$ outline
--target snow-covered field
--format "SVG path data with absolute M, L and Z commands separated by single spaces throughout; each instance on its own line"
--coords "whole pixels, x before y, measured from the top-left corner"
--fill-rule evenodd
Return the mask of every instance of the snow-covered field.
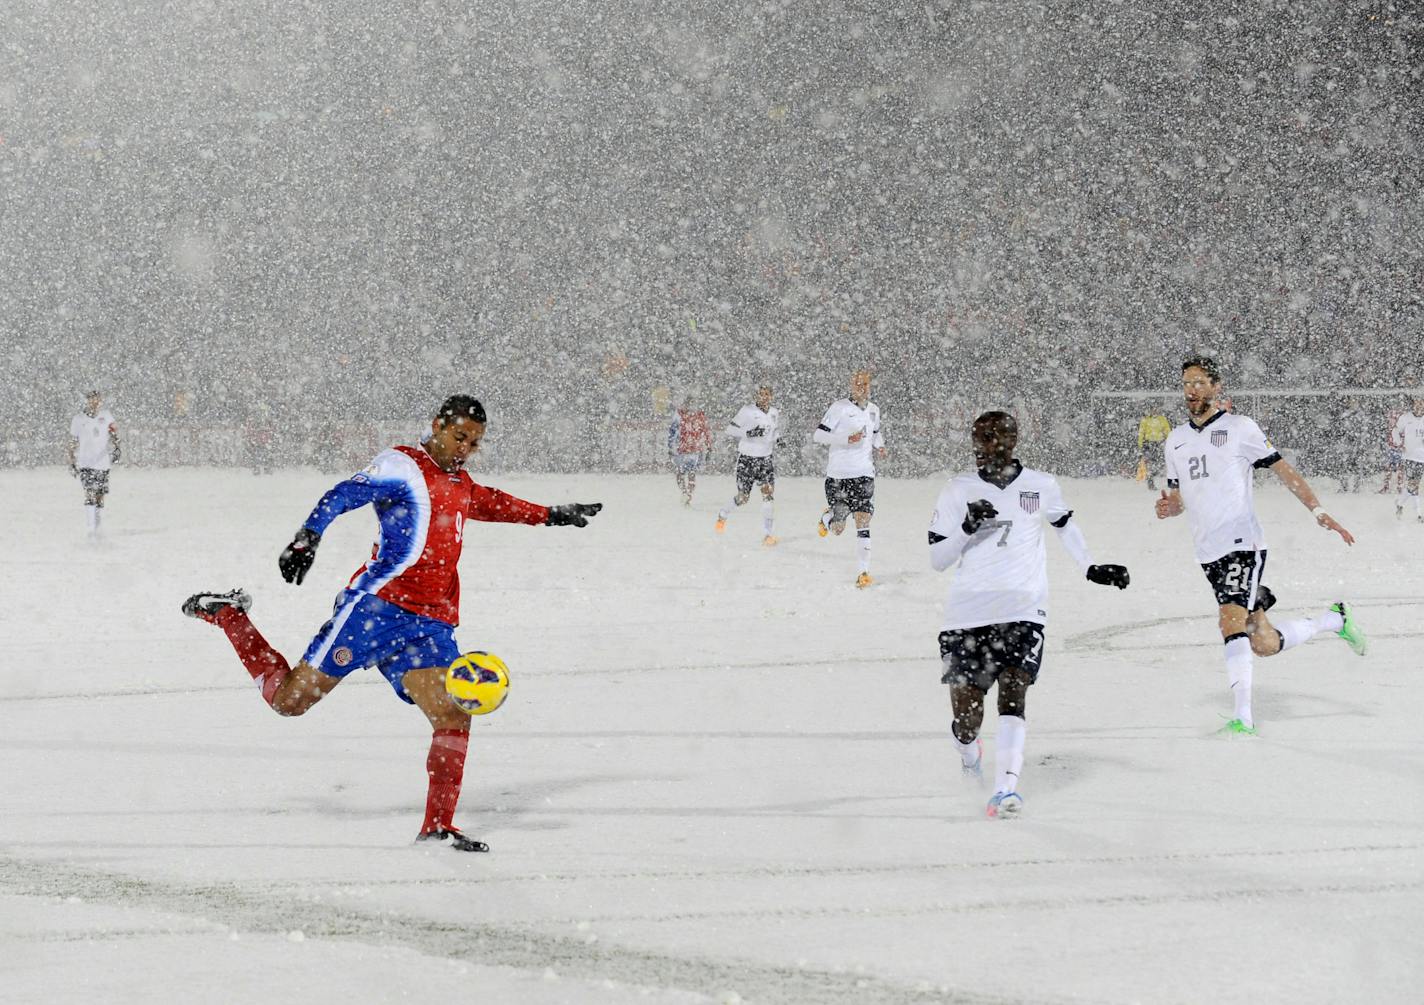
M 372 672 L 358 673 L 303 719 L 281 719 L 263 705 L 220 631 L 178 614 L 189 591 L 245 585 L 257 597 L 252 618 L 285 653 L 297 657 L 370 542 L 372 515 L 351 513 L 331 529 L 305 586 L 281 583 L 275 556 L 331 478 L 306 471 L 259 478 L 240 471 L 119 469 L 100 545 L 84 542 L 80 489 L 62 470 L 0 471 L 6 543 L 0 599 L 0 1000 L 47 1002 L 476 1000 L 488 1002 L 1417 1001 L 1424 974 L 1423 525 L 1397 522 L 1386 498 L 1324 496 L 1360 543 L 1347 550 L 1275 484 L 1257 497 L 1272 545 L 1267 578 L 1288 614 L 1317 613 L 1338 596 L 1356 601 L 1374 649 L 1360 660 L 1332 637 L 1256 665 L 1258 738 L 1216 736 L 1229 703 L 1211 596 L 1191 556 L 1186 521 L 1156 522 L 1147 490 L 1125 481 L 1065 483 L 1097 560 L 1128 563 L 1135 583 L 1125 594 L 1085 583 L 1051 541 L 1052 611 L 1044 673 L 1030 695 L 1024 819 L 993 823 L 959 775 L 934 641 L 947 578 L 927 569 L 925 535 L 937 481 L 881 481 L 871 591 L 854 590 L 853 538 L 818 540 L 819 481 L 789 479 L 778 488 L 780 548 L 762 549 L 755 502 L 718 538 L 711 526 L 729 479 L 707 478 L 691 512 L 679 506 L 671 476 L 510 476 L 485 480 L 539 501 L 602 500 L 607 508 L 588 530 L 482 526 L 466 531 L 462 646 L 501 653 L 515 676 L 510 702 L 475 728 L 459 821 L 494 848 L 482 857 L 411 845 L 422 811 L 428 726 Z

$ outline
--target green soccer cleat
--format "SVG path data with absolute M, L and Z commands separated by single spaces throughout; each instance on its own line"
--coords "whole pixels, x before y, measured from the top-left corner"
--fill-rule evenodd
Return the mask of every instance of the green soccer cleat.
M 1337 634 L 1346 642 L 1354 653 L 1361 656 L 1366 654 L 1368 643 L 1367 637 L 1353 617 L 1353 612 L 1349 604 L 1342 602 L 1337 602 L 1331 606 L 1331 610 L 1341 614 L 1344 624 Z
M 1232 719 L 1223 726 L 1219 732 L 1230 735 L 1241 735 L 1256 736 L 1257 732 L 1254 726 L 1248 726 L 1239 719 Z

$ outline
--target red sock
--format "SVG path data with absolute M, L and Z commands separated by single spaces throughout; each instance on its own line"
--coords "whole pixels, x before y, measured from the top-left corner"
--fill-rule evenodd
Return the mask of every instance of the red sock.
M 263 699 L 271 706 L 274 693 L 290 672 L 290 665 L 263 637 L 251 623 L 246 613 L 233 606 L 225 606 L 217 613 L 215 621 L 223 630 L 248 672 L 259 685 Z
M 426 813 L 421 832 L 453 829 L 452 819 L 460 794 L 469 739 L 468 730 L 436 729 L 433 734 L 427 761 L 429 784 Z

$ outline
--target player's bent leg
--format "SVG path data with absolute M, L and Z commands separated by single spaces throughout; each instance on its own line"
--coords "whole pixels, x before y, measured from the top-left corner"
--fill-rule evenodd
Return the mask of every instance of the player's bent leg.
M 302 715 L 329 693 L 341 682 L 342 678 L 330 676 L 302 661 L 286 675 L 271 694 L 269 701 L 272 708 L 280 715 L 293 717 Z
M 1257 656 L 1268 657 L 1278 654 L 1285 648 L 1282 633 L 1273 626 L 1264 610 L 1254 610 L 1246 618 L 1246 630 L 1252 653 Z

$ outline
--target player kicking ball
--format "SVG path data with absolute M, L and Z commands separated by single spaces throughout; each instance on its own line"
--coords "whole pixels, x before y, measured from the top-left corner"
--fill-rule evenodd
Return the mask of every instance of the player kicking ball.
M 1366 652 L 1366 639 L 1347 604 L 1339 601 L 1319 616 L 1272 625 L 1266 614 L 1277 600 L 1261 580 L 1267 556 L 1264 534 L 1253 507 L 1253 470 L 1269 469 L 1315 516 L 1318 526 L 1337 533 L 1347 545 L 1354 545 L 1353 535 L 1323 510 L 1308 483 L 1273 447 L 1255 421 L 1220 407 L 1221 373 L 1210 357 L 1195 356 L 1182 363 L 1182 380 L 1189 421 L 1173 429 L 1164 448 L 1167 486 L 1154 506 L 1158 520 L 1187 513 L 1191 522 L 1196 556 L 1219 604 L 1219 627 L 1224 642 L 1227 675 L 1234 702 L 1234 716 L 1223 729 L 1234 734 L 1255 734 L 1252 706 L 1253 656 L 1270 657 L 1303 643 L 1324 631 L 1339 635 L 1358 656 Z
M 976 418 L 971 434 L 977 470 L 954 475 L 939 495 L 928 535 L 932 568 L 941 572 L 958 563 L 945 607 L 939 642 L 943 668 L 942 682 L 949 685 L 954 718 L 952 729 L 966 776 L 982 778 L 982 742 L 978 739 L 987 693 L 997 683 L 998 730 L 995 749 L 995 790 L 986 808 L 989 818 L 1012 818 L 1024 805 L 1017 788 L 1024 758 L 1027 690 L 1038 678 L 1043 655 L 1048 589 L 1043 524 L 1049 523 L 1090 582 L 1125 589 L 1131 580 L 1125 566 L 1093 564 L 1084 538 L 1054 476 L 1024 467 L 1014 456 L 1018 435 L 1016 419 L 1003 411 L 989 411 Z
M 475 483 L 464 468 L 485 435 L 486 414 L 479 400 L 459 394 L 444 401 L 432 422 L 430 436 L 419 447 L 399 446 L 380 452 L 368 467 L 325 493 L 278 560 L 284 580 L 300 585 L 312 565 L 323 532 L 339 515 L 370 504 L 376 510 L 380 534 L 371 556 L 338 596 L 332 618 L 320 629 L 295 668 L 266 641 L 247 617 L 252 598 L 243 591 L 195 594 L 182 604 L 183 613 L 222 627 L 267 704 L 281 716 L 301 716 L 359 667 L 375 667 L 385 676 L 399 698 L 420 708 L 433 730 L 426 766 L 428 781 L 426 812 L 417 840 L 448 840 L 456 850 L 485 852 L 488 846 L 463 834 L 451 823 L 461 790 L 471 717 L 453 703 L 445 687 L 446 670 L 462 653 L 454 638 L 459 608 L 458 562 L 467 521 L 584 526 L 602 504 L 538 505 Z

